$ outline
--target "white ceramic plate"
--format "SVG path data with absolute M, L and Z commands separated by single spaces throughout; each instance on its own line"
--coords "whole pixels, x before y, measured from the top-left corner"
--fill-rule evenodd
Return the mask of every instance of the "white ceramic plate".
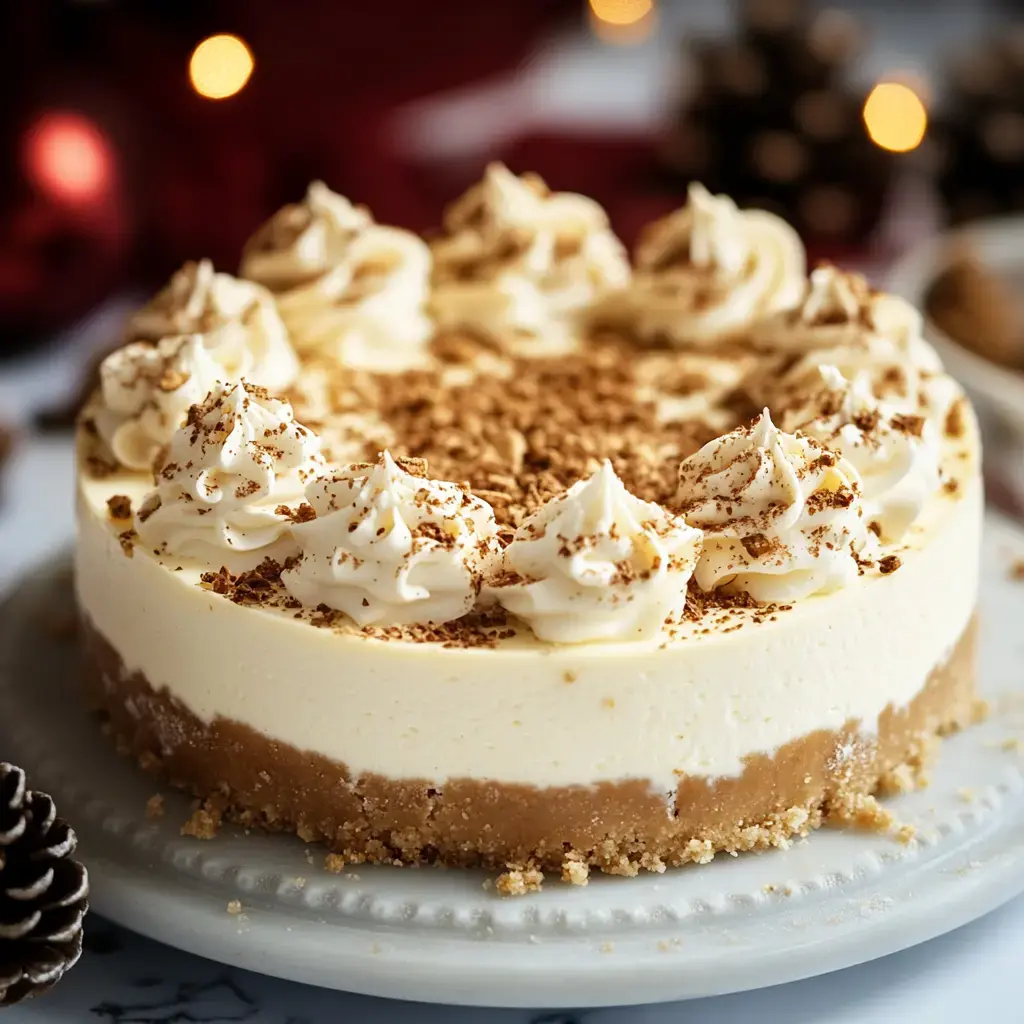
M 896 265 L 889 278 L 889 290 L 904 297 L 919 309 L 925 310 L 925 298 L 932 283 L 948 263 L 949 254 L 959 242 L 967 243 L 983 263 L 997 274 L 1024 280 L 1024 215 L 976 222 L 932 238 L 912 250 Z M 1024 374 L 1003 368 L 976 354 L 953 340 L 926 317 L 925 329 L 928 339 L 935 347 L 949 372 L 963 383 L 981 409 L 989 404 L 1024 440 Z
M 25 766 L 35 787 L 49 790 L 79 833 L 81 854 L 90 868 L 95 910 L 143 934 L 225 963 L 302 982 L 376 995 L 445 1003 L 499 1006 L 590 1006 L 674 1000 L 776 984 L 855 964 L 933 937 L 985 913 L 1024 889 L 1024 585 L 1008 580 L 1009 556 L 1024 554 L 1024 531 L 992 517 L 985 545 L 982 680 L 997 709 L 989 721 L 946 742 L 930 788 L 891 802 L 900 819 L 917 826 L 919 840 L 905 847 L 889 837 L 825 829 L 785 851 L 718 859 L 711 865 L 630 879 L 598 877 L 585 889 L 550 882 L 541 894 L 512 900 L 498 899 L 477 872 L 360 867 L 339 876 L 322 871 L 323 851 L 294 839 L 225 831 L 208 843 L 179 836 L 188 801 L 169 793 L 165 818 L 147 822 L 143 808 L 155 785 L 114 751 L 76 699 L 74 642 L 60 630 L 72 602 L 65 562 L 31 574 L 0 611 L 0 755 Z M 241 901 L 242 914 L 227 912 L 231 900 Z

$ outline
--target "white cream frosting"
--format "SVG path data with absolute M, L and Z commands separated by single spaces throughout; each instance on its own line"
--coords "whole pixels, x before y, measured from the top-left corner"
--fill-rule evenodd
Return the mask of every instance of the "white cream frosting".
M 594 200 L 573 193 L 551 193 L 536 176 L 516 176 L 498 162 L 488 166 L 483 179 L 447 210 L 444 236 L 432 244 L 436 279 L 431 306 L 439 328 L 468 330 L 494 339 L 514 351 L 541 353 L 570 349 L 579 339 L 584 311 L 608 291 L 625 286 L 630 274 L 628 258 L 622 244 L 611 231 L 606 213 Z
M 924 336 L 924 322 L 920 312 L 903 298 L 885 293 L 876 296 L 874 307 L 874 322 L 879 333 L 892 340 L 903 357 L 909 398 L 904 399 L 898 393 L 896 401 L 903 411 L 920 413 L 936 426 L 943 421 L 953 403 L 963 397 L 963 389 L 946 371 L 938 354 Z M 875 392 L 884 391 L 884 386 L 875 384 Z
M 647 640 L 658 635 L 668 616 L 680 614 L 686 602 L 686 589 L 701 549 L 701 533 L 659 505 L 638 499 L 628 492 L 607 460 L 597 472 L 545 504 L 522 523 L 504 554 L 503 574 L 490 591 L 505 608 L 529 624 L 537 638 L 561 644 Z
M 761 601 L 788 602 L 842 588 L 857 579 L 860 569 L 859 559 L 868 557 L 874 546 L 863 512 L 859 474 L 851 463 L 814 440 L 780 431 L 772 422 L 767 408 L 754 424 L 713 440 L 680 464 L 677 502 L 687 522 L 704 531 L 703 550 L 695 572 L 696 583 L 705 591 L 726 585 Z
M 429 289 L 431 258 L 427 245 L 412 232 L 376 224 L 366 209 L 329 190 L 322 182 L 312 182 L 302 203 L 286 206 L 255 234 L 243 251 L 241 275 L 266 285 L 276 296 L 279 310 L 299 351 L 319 353 L 348 366 L 385 370 L 400 369 L 423 362 L 424 348 L 434 329 L 424 311 Z
M 491 507 L 458 485 L 415 475 L 400 467 L 386 450 L 375 465 L 356 464 L 308 483 L 305 494 L 317 517 L 293 529 L 302 556 L 281 577 L 290 593 L 305 605 L 316 607 L 322 604 L 344 612 L 360 626 L 447 622 L 465 615 L 474 606 L 484 572 L 497 555 L 496 525 Z
M 276 392 L 286 389 L 298 374 L 298 361 L 270 292 L 257 284 L 215 271 L 211 262 L 206 259 L 187 263 L 173 275 L 167 286 L 130 318 L 127 328 L 128 339 L 154 341 L 170 336 L 197 333 L 203 336 L 204 343 L 221 369 L 220 380 L 236 381 L 242 378 Z
M 648 227 L 637 248 L 633 284 L 625 292 L 610 298 L 599 316 L 624 324 L 635 335 L 646 340 L 666 340 L 677 346 L 707 346 L 743 332 L 757 318 L 797 302 L 803 287 L 806 260 L 800 237 L 785 221 L 762 210 L 739 210 L 729 197 L 712 195 L 698 183 L 690 184 L 687 205 Z
M 246 246 L 242 258 L 242 272 L 245 277 L 262 282 L 274 292 L 286 291 L 320 277 L 345 260 L 353 238 L 374 224 L 367 207 L 358 206 L 331 190 L 322 181 L 314 181 L 309 186 L 302 202 L 285 206 L 260 228 Z
M 926 502 L 940 485 L 938 436 L 934 425 L 922 417 L 899 414 L 875 398 L 867 374 L 860 373 L 850 382 L 834 366 L 820 366 L 821 387 L 804 405 L 787 413 L 783 426 L 788 431 L 798 431 L 819 441 L 848 460 L 860 474 L 866 517 L 880 527 L 882 539 L 889 543 L 899 541 L 920 514 Z
M 155 344 L 135 342 L 118 349 L 105 358 L 100 367 L 100 390 L 90 407 L 90 413 L 100 436 L 120 464 L 134 470 L 152 470 L 157 457 L 185 420 L 190 406 L 203 400 L 221 375 L 221 370 L 199 334 L 165 338 Z
M 765 317 L 757 323 L 751 333 L 751 340 L 757 347 L 773 352 L 803 354 L 811 350 L 829 348 L 857 342 L 867 333 L 876 333 L 875 314 L 877 293 L 872 292 L 863 276 L 843 271 L 824 263 L 813 270 L 802 289 L 802 294 L 792 306 Z
M 872 393 L 896 411 L 908 414 L 922 414 L 935 424 L 941 423 L 953 402 L 963 393 L 956 382 L 941 369 L 934 369 L 934 352 L 924 339 L 906 348 L 886 336 L 867 334 L 859 339 L 833 347 L 812 350 L 802 357 L 777 379 L 768 374 L 763 375 L 763 390 L 755 389 L 758 396 L 779 414 L 803 402 L 819 380 L 821 365 L 833 365 L 849 380 L 863 373 L 869 380 Z
M 268 547 L 284 535 L 292 522 L 280 507 L 301 498 L 305 480 L 322 468 L 317 436 L 295 421 L 288 403 L 271 397 L 264 388 L 242 382 L 216 385 L 202 404 L 191 409 L 187 422 L 174 433 L 164 466 L 156 474 L 156 488 L 147 496 L 136 514 L 136 529 L 145 546 L 172 556 L 189 556 L 211 560 L 219 566 L 226 552 L 253 552 Z
M 755 346 L 766 351 L 805 355 L 827 350 L 856 347 L 867 339 L 884 339 L 919 369 L 931 372 L 941 372 L 942 364 L 934 350 L 923 339 L 923 320 L 919 312 L 901 297 L 871 289 L 863 275 L 822 264 L 814 269 L 803 288 L 802 298 L 791 307 L 762 318 L 751 331 L 750 339 Z
M 819 366 L 832 364 L 850 381 L 862 373 L 868 374 L 873 394 L 901 413 L 922 413 L 935 422 L 942 418 L 960 391 L 944 371 L 941 360 L 922 335 L 922 317 L 911 305 L 899 297 L 871 290 L 863 276 L 826 265 L 816 267 L 806 285 L 802 300 L 793 307 L 762 319 L 751 332 L 751 342 L 763 351 L 795 358 L 779 380 L 766 373 L 756 395 L 779 413 L 803 402 L 820 385 Z

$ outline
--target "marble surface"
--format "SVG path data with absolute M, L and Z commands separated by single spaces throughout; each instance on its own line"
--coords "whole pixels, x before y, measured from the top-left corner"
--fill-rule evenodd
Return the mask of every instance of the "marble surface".
M 826 1020 L 839 1024 L 916 1021 L 937 1024 L 966 1020 L 1018 1021 L 1024 1016 L 1019 1006 L 1024 990 L 1018 967 L 1024 954 L 1024 901 L 1019 901 L 955 933 L 876 963 L 777 988 L 685 1003 L 569 1011 L 499 1010 L 429 1006 L 352 996 L 301 986 L 234 970 L 154 944 L 97 919 L 89 920 L 85 955 L 79 965 L 50 994 L 5 1012 L 3 1024 L 68 1024 L 90 1021 L 100 1024 L 181 1024 L 246 1021 L 256 1024 L 590 1024 L 710 1024 L 729 1021 L 755 1021 L 759 1024 L 812 1024 Z

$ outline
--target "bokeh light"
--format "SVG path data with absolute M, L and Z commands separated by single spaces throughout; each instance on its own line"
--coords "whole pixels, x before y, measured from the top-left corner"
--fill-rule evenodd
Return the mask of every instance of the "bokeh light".
M 590 0 L 590 6 L 595 18 L 607 24 L 622 26 L 633 25 L 650 15 L 653 9 L 653 0 Z
M 863 110 L 863 119 L 869 136 L 876 145 L 893 152 L 907 152 L 916 148 L 923 140 L 927 127 L 928 119 L 925 105 L 921 98 L 909 85 L 890 81 L 876 84 L 866 99 Z
M 95 123 L 83 116 L 73 112 L 52 111 L 43 114 L 28 130 L 24 143 L 24 162 L 28 178 L 40 191 L 61 202 L 78 203 L 96 200 L 108 190 L 114 175 L 114 156 L 108 139 Z
M 189 76 L 192 86 L 199 95 L 209 99 L 223 99 L 237 94 L 247 83 L 254 68 L 254 57 L 245 42 L 236 36 L 228 34 L 218 34 L 205 39 L 197 45 L 191 56 L 189 67 Z
M 622 45 L 634 45 L 649 37 L 655 28 L 657 21 L 657 11 L 653 0 L 589 0 L 589 19 L 594 34 L 604 42 Z

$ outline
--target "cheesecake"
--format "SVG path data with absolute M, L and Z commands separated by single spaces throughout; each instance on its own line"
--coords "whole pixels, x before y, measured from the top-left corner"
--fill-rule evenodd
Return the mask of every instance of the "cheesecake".
M 155 302 L 171 330 L 149 330 L 109 357 L 78 429 L 76 588 L 82 623 L 85 695 L 141 764 L 204 801 L 190 832 L 206 836 L 221 819 L 323 842 L 336 862 L 449 865 L 557 875 L 582 883 L 593 869 L 625 876 L 788 843 L 826 821 L 862 821 L 879 812 L 873 795 L 912 785 L 943 735 L 975 716 L 975 616 L 982 509 L 978 431 L 969 404 L 922 336 L 917 311 L 835 266 L 805 272 L 803 251 L 788 224 L 693 188 L 683 209 L 650 230 L 630 262 L 594 202 L 495 166 L 449 213 L 437 239 L 378 237 L 371 214 L 318 185 L 253 237 L 236 278 L 196 264 Z M 185 317 L 199 267 L 205 296 L 214 289 L 251 296 L 208 317 Z M 389 251 L 368 291 L 339 292 L 367 235 L 366 252 Z M 395 285 L 396 304 L 372 308 L 372 296 Z M 255 313 L 275 324 L 273 359 Z

